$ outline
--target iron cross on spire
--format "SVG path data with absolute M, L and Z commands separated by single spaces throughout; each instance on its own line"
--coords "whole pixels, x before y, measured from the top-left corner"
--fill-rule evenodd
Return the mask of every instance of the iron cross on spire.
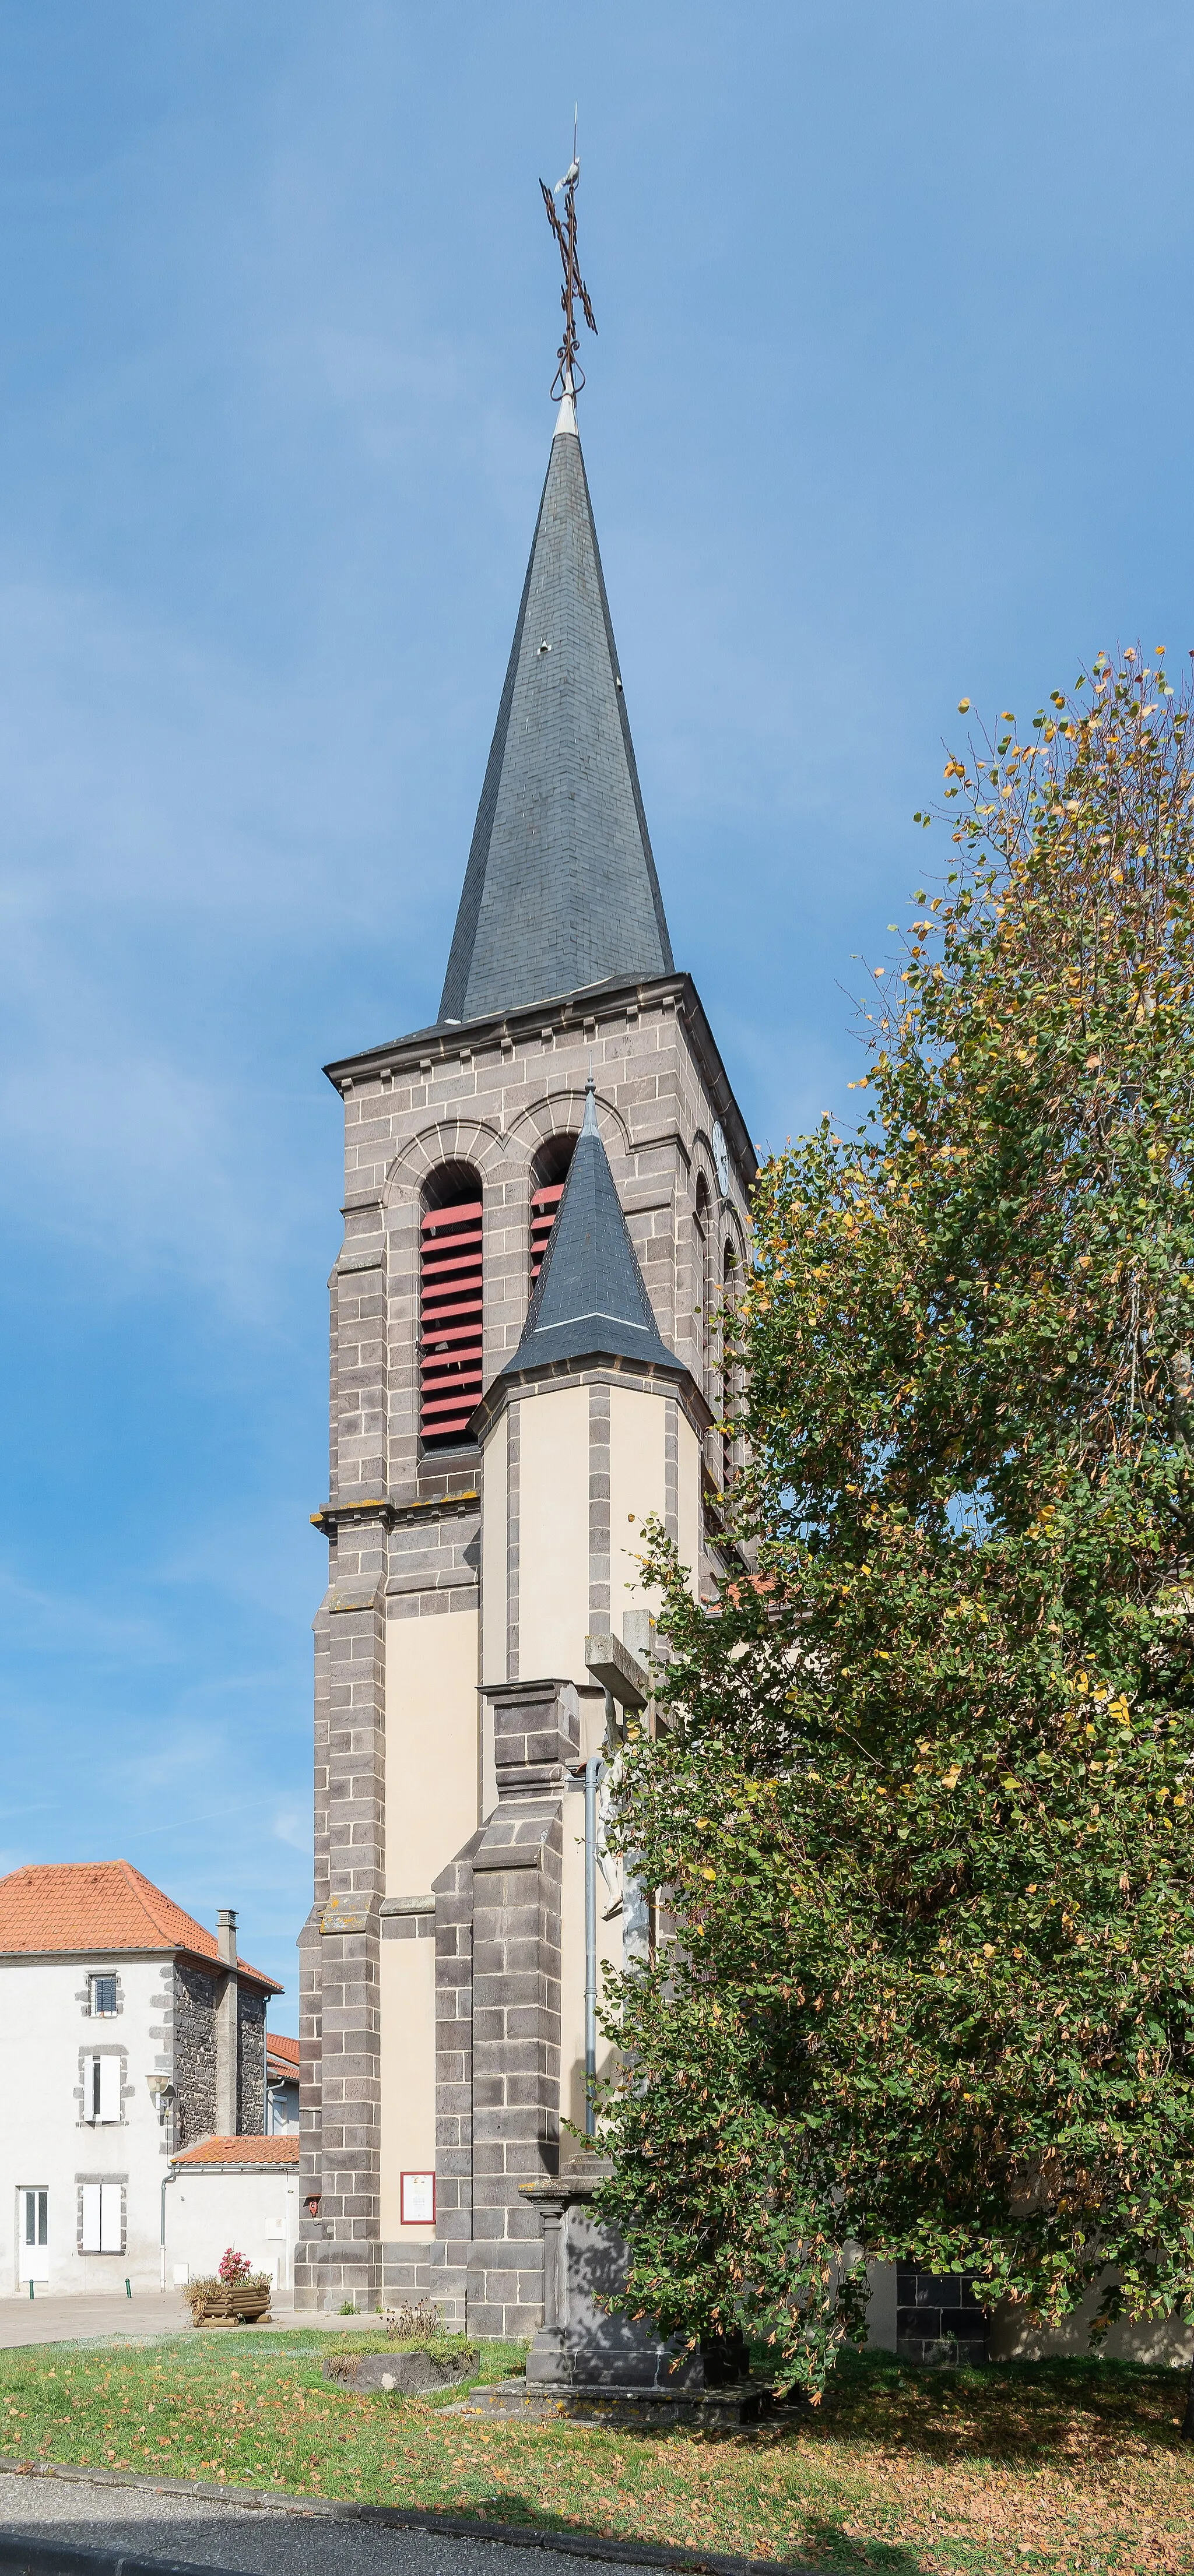
M 574 122 L 574 154 L 570 167 L 553 192 L 541 179 L 540 185 L 548 217 L 560 251 L 564 274 L 560 300 L 564 316 L 564 335 L 559 349 L 557 370 L 551 389 L 554 401 L 576 396 L 586 381 L 577 358 L 578 336 L 575 302 L 578 297 L 589 329 L 596 335 L 597 328 L 588 291 L 579 268 L 576 244 L 576 190 L 580 174 Z M 562 221 L 554 200 L 562 190 L 564 200 Z

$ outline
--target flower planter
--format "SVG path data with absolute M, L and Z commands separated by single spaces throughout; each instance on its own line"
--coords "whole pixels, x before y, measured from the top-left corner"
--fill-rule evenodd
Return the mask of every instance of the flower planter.
M 268 2320 L 270 2308 L 270 2284 L 258 2283 L 195 2285 L 201 2294 L 191 2298 L 192 2321 L 195 2326 L 214 2325 L 234 2326 Z

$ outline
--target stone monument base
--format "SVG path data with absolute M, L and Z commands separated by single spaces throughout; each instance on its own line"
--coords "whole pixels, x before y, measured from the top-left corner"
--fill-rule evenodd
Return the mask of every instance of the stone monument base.
M 701 2428 L 720 2431 L 755 2424 L 773 2409 L 773 2392 L 767 2383 L 746 2379 L 715 2388 L 680 2388 L 672 2391 L 656 2385 L 639 2386 L 594 2383 L 552 2388 L 536 2386 L 520 2375 L 488 2388 L 479 2388 L 446 2412 L 526 2422 L 570 2420 L 636 2429 Z
M 624 2240 L 592 2213 L 592 2198 L 611 2168 L 593 2155 L 584 2165 L 522 2188 L 522 2196 L 539 2211 L 543 2226 L 544 2323 L 532 2341 L 525 2375 L 469 2399 L 469 2410 L 520 2416 L 571 2417 L 624 2423 L 729 2426 L 755 2422 L 772 2404 L 768 2384 L 751 2378 L 741 2337 L 697 2350 L 687 2348 L 678 2337 L 664 2338 L 649 2318 L 635 2319 L 611 2308 L 627 2276 L 629 2257 Z

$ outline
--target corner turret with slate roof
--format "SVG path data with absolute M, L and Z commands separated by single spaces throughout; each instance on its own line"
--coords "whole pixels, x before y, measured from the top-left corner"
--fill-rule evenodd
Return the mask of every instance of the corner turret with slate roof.
M 664 1346 L 655 1320 L 597 1124 L 593 1078 L 587 1082 L 584 1118 L 518 1348 L 501 1373 L 505 1377 L 594 1356 L 628 1359 L 638 1367 L 684 1374 L 684 1365 Z
M 402 2294 L 434 2296 L 446 2323 L 497 2336 L 532 2335 L 543 2317 L 543 2243 L 521 2189 L 555 2169 L 563 2122 L 585 2116 L 583 1836 L 576 1767 L 600 1743 L 605 1701 L 585 1658 L 597 1634 L 638 1652 L 651 1608 L 639 1592 L 635 1534 L 654 1512 L 707 1596 L 726 1567 L 721 1494 L 735 1457 L 716 1424 L 724 1396 L 717 1311 L 746 1263 L 755 1154 L 692 977 L 675 967 L 639 788 L 568 365 L 437 1021 L 327 1066 L 345 1121 L 344 1240 L 331 1277 L 331 1484 L 313 1520 L 329 1547 L 328 1584 L 316 1622 L 315 1901 L 303 1934 L 302 2235 L 295 2272 L 299 2305 L 371 2307 Z M 619 1969 L 633 1936 L 631 1908 L 603 1919 L 604 1964 Z

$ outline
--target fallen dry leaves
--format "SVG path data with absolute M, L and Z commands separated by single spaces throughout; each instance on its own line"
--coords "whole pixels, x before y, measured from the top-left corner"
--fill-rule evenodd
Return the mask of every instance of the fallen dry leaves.
M 1007 2576 L 1022 2569 L 1077 2576 L 1194 2576 L 1194 2447 L 1179 2443 L 1183 2375 L 1095 2362 L 996 2366 L 980 2374 L 915 2373 L 880 2355 L 840 2370 L 820 2411 L 804 2410 L 752 2432 L 712 2438 L 462 2417 L 436 2405 L 337 2391 L 321 2378 L 327 2340 L 312 2336 L 180 2340 L 140 2349 L 46 2348 L 0 2353 L 0 2452 L 378 2502 L 638 2539 L 899 2576 Z M 514 2356 L 492 2352 L 493 2373 Z

